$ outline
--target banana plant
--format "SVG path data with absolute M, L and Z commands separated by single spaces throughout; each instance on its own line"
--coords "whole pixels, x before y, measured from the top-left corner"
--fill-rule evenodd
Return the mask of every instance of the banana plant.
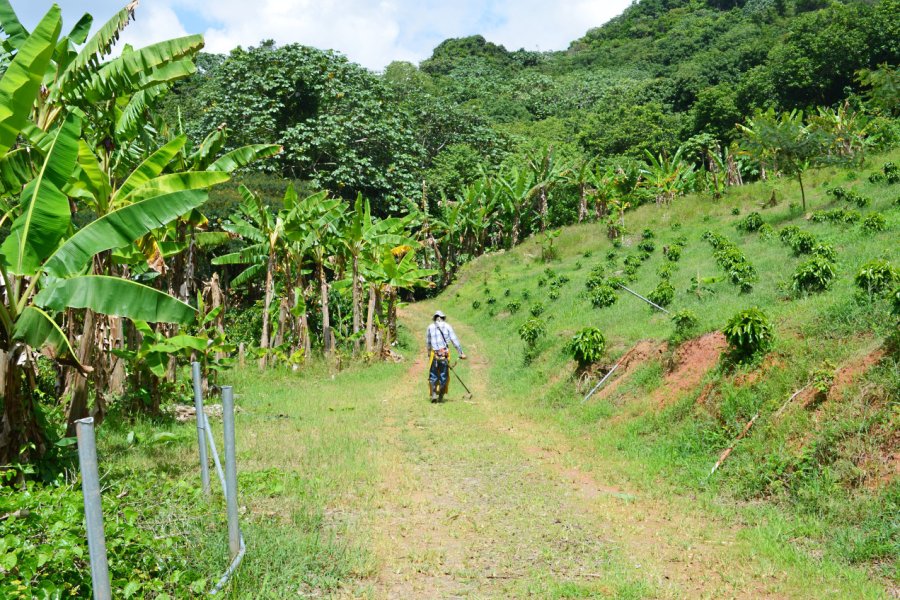
M 644 186 L 651 188 L 654 192 L 657 205 L 670 205 L 675 197 L 686 192 L 694 178 L 694 166 L 681 159 L 685 148 L 681 146 L 671 158 L 661 153 L 655 156 L 648 151 L 644 151 L 647 158 L 644 166 L 641 170 Z
M 384 246 L 397 247 L 416 243 L 407 233 L 412 216 L 376 220 L 372 219 L 370 202 L 358 194 L 352 211 L 340 231 L 339 241 L 350 255 L 351 260 L 352 330 L 355 352 L 359 351 L 359 339 L 362 328 L 361 305 L 361 288 L 362 280 L 360 268 L 360 260 L 376 253 Z

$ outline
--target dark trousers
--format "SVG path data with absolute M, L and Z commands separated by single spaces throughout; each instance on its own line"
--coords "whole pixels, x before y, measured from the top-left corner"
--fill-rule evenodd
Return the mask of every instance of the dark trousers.
M 446 392 L 449 378 L 449 360 L 435 356 L 432 362 L 429 374 L 429 381 L 432 390 Z

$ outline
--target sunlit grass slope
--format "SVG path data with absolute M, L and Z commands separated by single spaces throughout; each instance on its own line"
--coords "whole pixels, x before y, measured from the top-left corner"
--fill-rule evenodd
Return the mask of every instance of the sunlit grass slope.
M 806 215 L 801 211 L 799 188 L 791 182 L 760 183 L 733 189 L 720 201 L 694 196 L 676 199 L 670 207 L 643 206 L 625 215 L 628 232 L 618 247 L 606 238 L 604 224 L 586 224 L 564 229 L 557 243 L 559 259 L 543 262 L 539 236 L 511 251 L 484 256 L 463 268 L 457 281 L 435 304 L 478 330 L 487 347 L 472 349 L 492 359 L 491 384 L 525 416 L 551 420 L 607 461 L 615 457 L 632 465 L 608 474 L 620 483 L 648 490 L 674 486 L 706 491 L 710 497 L 753 503 L 773 527 L 759 544 L 783 551 L 782 542 L 793 540 L 792 548 L 809 543 L 837 561 L 865 562 L 889 577 L 897 578 L 898 534 L 895 518 L 900 506 L 896 459 L 899 379 L 897 357 L 878 350 L 895 325 L 885 298 L 862 299 L 853 280 L 862 264 L 881 257 L 900 267 L 900 186 L 869 182 L 868 177 L 887 161 L 900 161 L 900 152 L 874 158 L 859 170 L 825 169 L 809 174 Z M 592 268 L 602 264 L 608 276 L 622 272 L 626 256 L 637 254 L 644 229 L 653 231 L 655 248 L 627 286 L 646 297 L 660 282 L 659 269 L 668 263 L 661 250 L 683 235 L 687 242 L 671 278 L 676 294 L 668 310 L 691 309 L 700 321 L 693 335 L 720 330 L 734 313 L 759 306 L 775 325 L 776 342 L 767 359 L 748 365 L 715 364 L 696 386 L 659 393 L 676 344 L 631 371 L 609 396 L 583 403 L 581 399 L 600 374 L 580 382 L 565 348 L 574 333 L 587 326 L 599 327 L 607 339 L 607 354 L 601 365 L 609 367 L 639 340 L 671 341 L 675 331 L 669 317 L 622 290 L 612 307 L 593 308 L 584 285 Z M 804 295 L 791 290 L 793 271 L 809 256 L 798 256 L 778 238 L 778 231 L 793 224 L 835 248 L 837 278 L 826 292 Z M 740 293 L 714 261 L 712 246 L 701 238 L 708 230 L 725 236 L 739 247 L 760 274 L 750 293 Z M 832 373 L 841 368 L 837 386 L 825 396 L 800 398 L 776 419 L 773 414 L 818 371 Z M 536 358 L 526 363 L 518 329 L 540 303 L 548 334 L 538 344 Z M 858 210 L 863 218 L 853 225 L 809 221 L 809 213 L 836 208 Z M 760 418 L 723 467 L 712 478 L 707 475 L 716 459 L 758 411 Z M 754 210 L 776 231 L 772 239 L 738 230 L 736 224 Z M 837 185 L 871 199 L 869 206 L 859 207 L 825 193 Z M 867 233 L 861 222 L 875 212 L 883 215 L 888 226 L 881 232 Z M 700 293 L 691 292 L 692 278 L 718 278 Z M 564 279 L 557 300 L 550 299 L 550 280 Z M 774 190 L 779 205 L 762 209 Z

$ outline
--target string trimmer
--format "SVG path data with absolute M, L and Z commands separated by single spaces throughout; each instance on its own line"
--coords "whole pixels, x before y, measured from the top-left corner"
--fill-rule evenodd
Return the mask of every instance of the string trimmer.
M 450 370 L 456 378 L 466 391 L 468 395 L 468 399 L 472 399 L 473 395 L 472 393 L 459 376 L 456 372 L 454 366 L 448 364 Z

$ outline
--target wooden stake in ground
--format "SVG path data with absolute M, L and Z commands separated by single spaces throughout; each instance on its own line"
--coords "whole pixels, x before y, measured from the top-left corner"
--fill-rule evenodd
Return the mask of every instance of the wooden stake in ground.
M 713 475 L 734 449 L 738 441 L 740 441 L 747 433 L 761 414 L 758 411 L 754 416 L 745 426 L 741 432 L 727 449 L 723 451 L 718 460 L 710 472 L 709 476 Z

